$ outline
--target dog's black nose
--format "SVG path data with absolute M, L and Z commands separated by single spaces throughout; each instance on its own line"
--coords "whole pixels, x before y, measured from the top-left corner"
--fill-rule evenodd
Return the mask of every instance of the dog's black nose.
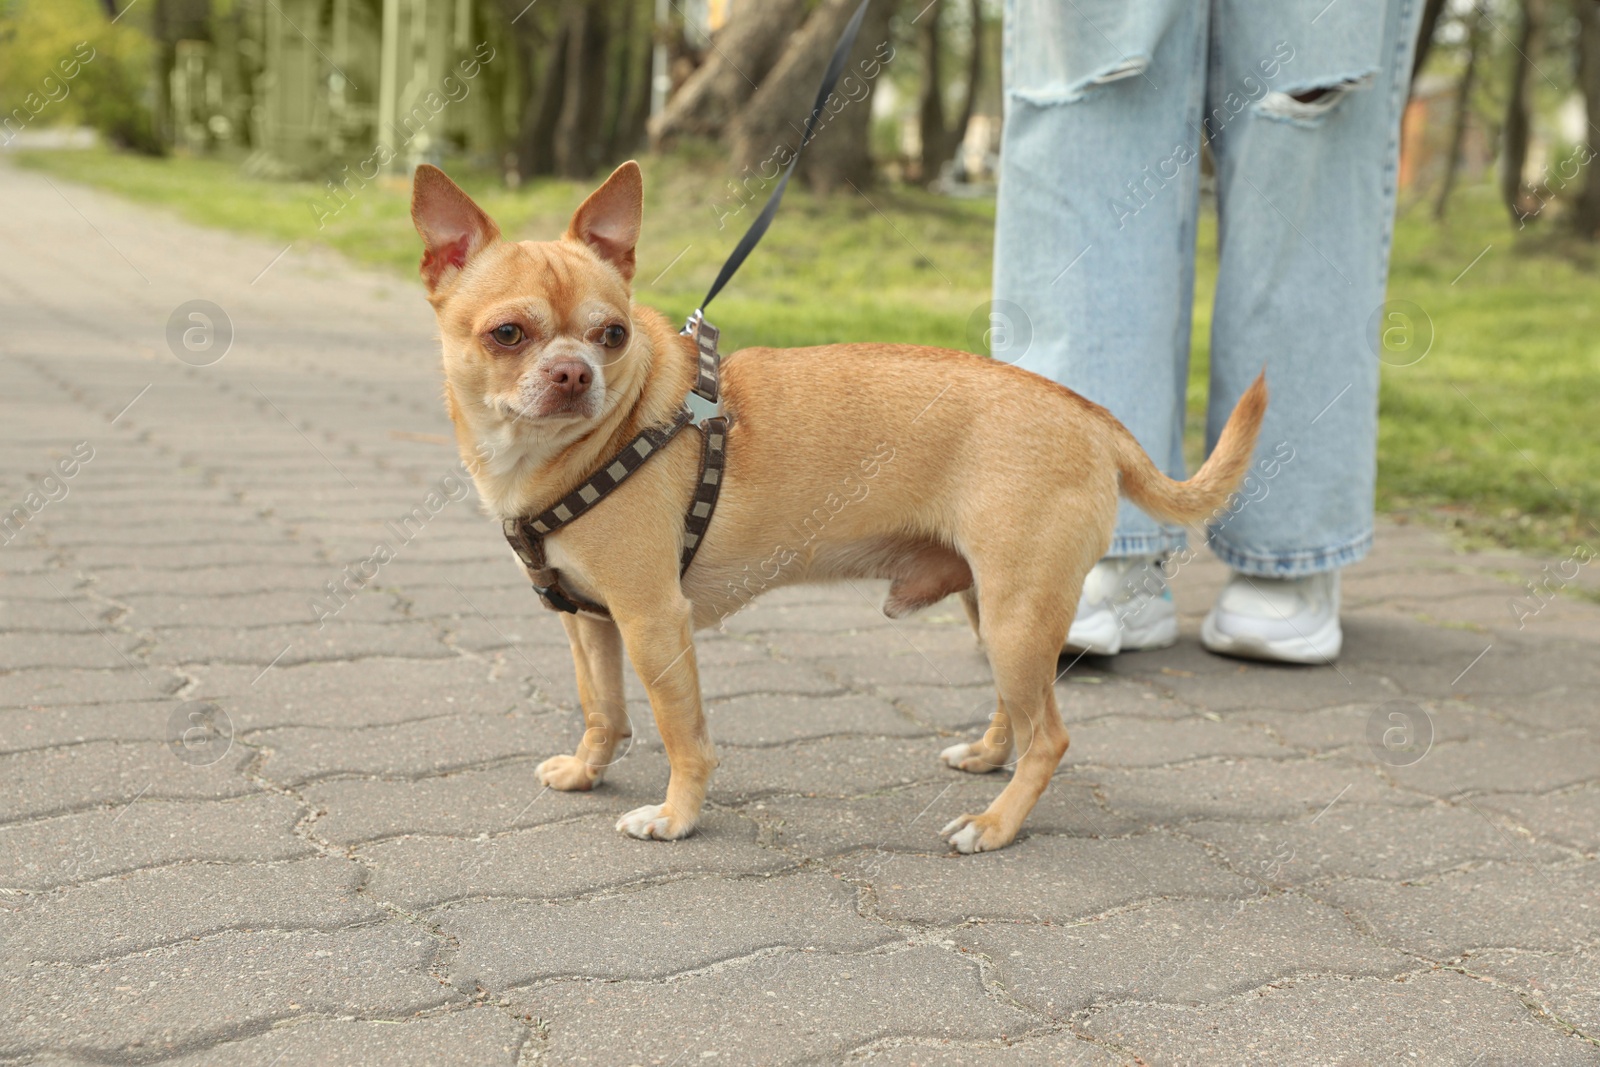
M 588 388 L 592 381 L 592 372 L 589 366 L 581 360 L 573 359 L 561 359 L 549 365 L 545 370 L 546 376 L 556 389 L 569 398 L 575 398 L 582 395 Z

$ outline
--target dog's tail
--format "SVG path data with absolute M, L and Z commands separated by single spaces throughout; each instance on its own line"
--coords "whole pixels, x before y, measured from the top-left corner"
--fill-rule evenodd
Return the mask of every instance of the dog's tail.
M 1196 473 L 1186 481 L 1178 482 L 1162 474 L 1130 432 L 1113 418 L 1116 457 L 1123 494 L 1156 519 L 1177 523 L 1197 523 L 1216 513 L 1243 481 L 1251 462 L 1268 400 L 1264 370 L 1237 402 L 1212 453 Z

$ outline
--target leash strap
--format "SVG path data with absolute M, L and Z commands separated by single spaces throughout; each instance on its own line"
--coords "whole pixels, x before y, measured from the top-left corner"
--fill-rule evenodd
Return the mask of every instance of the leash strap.
M 765 234 L 773 219 L 803 150 L 813 137 L 819 117 L 840 76 L 860 30 L 870 0 L 862 0 L 845 29 L 833 53 L 821 83 L 812 109 L 807 118 L 802 138 L 792 160 L 760 214 L 743 236 L 724 264 L 700 306 L 702 312 L 732 277 Z

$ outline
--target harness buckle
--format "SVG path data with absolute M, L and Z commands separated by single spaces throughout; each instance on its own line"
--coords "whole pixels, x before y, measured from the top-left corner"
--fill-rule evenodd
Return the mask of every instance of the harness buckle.
M 579 610 L 578 605 L 565 596 L 555 586 L 541 586 L 534 584 L 533 589 L 547 607 L 557 611 L 572 614 L 577 614 Z

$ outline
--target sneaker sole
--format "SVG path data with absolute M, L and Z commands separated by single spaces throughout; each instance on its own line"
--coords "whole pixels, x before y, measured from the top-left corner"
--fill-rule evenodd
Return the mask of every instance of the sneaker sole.
M 1098 615 L 1084 626 L 1074 626 L 1063 648 L 1065 653 L 1109 656 L 1124 652 L 1154 650 L 1173 646 L 1178 640 L 1178 623 L 1175 615 L 1169 615 L 1146 627 L 1125 629 L 1117 627 L 1113 616 L 1109 627 L 1093 625 L 1101 620 Z
M 1337 618 L 1333 618 L 1312 635 L 1276 640 L 1244 635 L 1231 635 L 1221 632 L 1216 626 L 1214 612 L 1206 616 L 1201 629 L 1202 645 L 1210 652 L 1238 658 L 1305 665 L 1326 665 L 1336 661 L 1342 648 L 1342 631 Z

